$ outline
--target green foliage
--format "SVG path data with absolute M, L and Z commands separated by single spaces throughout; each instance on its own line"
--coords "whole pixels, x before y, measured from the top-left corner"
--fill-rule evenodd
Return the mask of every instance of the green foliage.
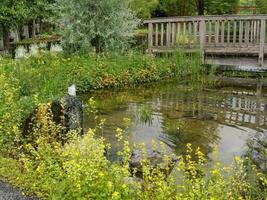
M 131 149 L 127 140 L 123 141 L 123 148 L 122 152 L 118 152 L 123 161 L 111 163 L 104 157 L 105 147 L 103 139 L 96 139 L 94 136 L 94 130 L 89 130 L 87 134 L 82 138 L 74 136 L 63 147 L 55 140 L 47 140 L 49 130 L 58 128 L 54 125 L 49 123 L 49 118 L 44 118 L 40 127 L 35 134 L 39 136 L 37 145 L 33 147 L 30 143 L 23 146 L 27 151 L 20 155 L 19 163 L 13 160 L 0 157 L 0 163 L 5 163 L 0 168 L 0 173 L 7 173 L 12 181 L 29 192 L 32 192 L 45 199 L 126 199 L 160 199 L 207 199 L 211 200 L 216 199 L 264 199 L 266 196 L 267 177 L 256 169 L 253 165 L 249 170 L 245 166 L 243 161 L 238 157 L 235 158 L 235 163 L 229 166 L 222 167 L 220 162 L 211 163 L 207 166 L 207 161 L 199 149 L 193 149 L 188 143 L 186 156 L 181 156 L 171 175 L 167 179 L 161 170 L 157 168 L 151 169 L 150 163 L 146 158 L 146 151 L 141 147 L 144 158 L 142 162 L 143 180 L 141 181 L 134 176 L 130 177 L 129 161 Z M 170 156 L 164 153 L 164 163 L 167 164 L 170 160 Z
M 150 108 L 146 106 L 142 106 L 139 111 L 139 117 L 140 121 L 146 124 L 151 124 L 153 119 L 153 115 L 152 117 L 153 112 L 152 112 L 151 108 Z
M 194 0 L 186 0 L 188 1 L 180 0 L 159 0 L 159 3 L 158 12 L 163 13 L 168 16 L 182 16 L 195 15 L 196 13 L 196 1 Z
M 146 157 L 146 150 L 140 147 L 144 156 L 142 164 L 143 176 L 142 182 L 134 176 L 130 177 L 129 161 L 131 150 L 126 136 L 130 121 L 125 118 L 126 130 L 118 129 L 116 134 L 119 142 L 123 147 L 122 151 L 117 153 L 119 157 L 118 162 L 112 163 L 106 159 L 104 154 L 107 149 L 103 139 L 94 137 L 96 129 L 101 127 L 103 122 L 94 130 L 90 129 L 87 134 L 80 138 L 73 130 L 66 135 L 67 141 L 64 145 L 57 138 L 61 127 L 52 122 L 48 104 L 39 104 L 38 122 L 33 129 L 31 142 L 20 135 L 19 126 L 23 112 L 23 99 L 27 96 L 27 103 L 31 104 L 32 99 L 36 99 L 35 95 L 39 95 L 43 101 L 55 95 L 62 95 L 69 83 L 76 83 L 80 92 L 95 88 L 116 87 L 155 81 L 172 77 L 181 76 L 185 79 L 193 78 L 202 81 L 200 77 L 201 71 L 199 65 L 199 58 L 194 56 L 186 61 L 183 53 L 161 58 L 147 55 L 133 54 L 99 57 L 92 55 L 75 55 L 68 57 L 57 55 L 45 54 L 45 55 L 15 61 L 0 59 L 0 101 L 1 105 L 0 112 L 0 143 L 1 147 L 0 162 L 0 176 L 23 188 L 29 193 L 33 193 L 45 199 L 148 199 L 243 199 L 262 199 L 266 197 L 267 176 L 261 172 L 252 164 L 248 169 L 239 157 L 232 166 L 222 167 L 219 162 L 208 163 L 200 149 L 192 149 L 191 145 L 187 145 L 186 156 L 181 156 L 171 175 L 167 178 L 159 168 L 152 169 L 150 164 Z M 165 152 L 163 165 L 167 167 L 171 158 Z M 91 106 L 93 114 L 97 114 L 97 106 L 91 99 Z M 3 153 L 3 148 L 17 156 L 12 158 Z M 160 149 L 165 149 L 164 144 Z
M 0 10 L 0 25 L 3 26 L 10 28 L 14 28 L 15 26 L 19 25 L 24 22 L 27 17 L 27 16 L 29 13 L 26 5 L 26 1 L 24 0 L 3 0 L 1 1 Z
M 1 103 L 0 112 L 0 144 L 1 152 L 12 151 L 14 147 L 15 142 L 18 141 L 19 136 L 20 132 L 19 129 L 21 117 L 21 110 L 19 102 L 19 86 L 18 81 L 14 78 L 9 78 L 3 74 L 0 74 L 0 105 Z
M 256 0 L 256 5 L 258 6 L 260 14 L 261 13 L 262 14 L 266 14 L 267 12 L 267 1 L 265 0 Z
M 138 17 L 143 18 L 150 18 L 152 14 L 152 13 L 157 7 L 159 3 L 159 1 L 157 0 L 133 0 L 131 3 L 131 9 L 136 13 Z
M 34 20 L 39 19 L 46 20 L 54 15 L 54 14 L 52 11 L 51 7 L 54 2 L 54 0 L 26 0 L 26 3 L 28 11 L 27 19 L 30 20 Z
M 109 55 L 97 57 L 95 54 L 65 56 L 60 54 L 52 54 L 48 53 L 26 59 L 22 59 L 14 61 L 2 60 L 2 64 L 6 66 L 2 69 L 8 76 L 12 76 L 17 78 L 21 87 L 20 92 L 22 96 L 29 96 L 38 95 L 41 101 L 53 98 L 57 96 L 64 95 L 68 86 L 76 83 L 79 94 L 94 89 L 98 89 L 116 87 L 122 87 L 157 81 L 170 78 L 175 78 L 191 76 L 196 81 L 201 81 L 199 73 L 201 71 L 199 55 L 191 55 L 190 60 L 186 60 L 185 55 L 181 53 L 168 57 L 155 57 L 132 52 L 124 55 Z
M 63 45 L 70 47 L 74 50 L 80 49 L 82 48 L 87 50 L 91 48 L 92 45 L 96 47 L 96 51 L 100 52 L 112 49 L 117 49 L 126 48 L 131 41 L 134 35 L 134 32 L 139 22 L 130 9 L 130 0 L 97 0 L 99 1 L 91 0 L 56 0 L 56 10 L 59 16 L 58 23 L 62 29 L 63 41 Z
M 236 13 L 238 5 L 239 5 L 239 0 L 223 0 L 225 1 L 217 0 L 208 0 L 205 2 L 206 6 L 206 10 L 207 14 L 216 15 L 228 14 L 232 14 Z

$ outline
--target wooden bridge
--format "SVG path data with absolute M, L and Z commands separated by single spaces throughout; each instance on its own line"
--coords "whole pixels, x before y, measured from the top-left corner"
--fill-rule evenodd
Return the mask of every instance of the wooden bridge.
M 148 25 L 148 52 L 153 53 L 171 52 L 181 49 L 186 52 L 200 51 L 204 62 L 206 61 L 206 56 L 220 56 L 229 57 L 233 56 L 237 58 L 241 57 L 252 58 L 254 59 L 254 64 L 258 66 L 264 66 L 264 56 L 267 55 L 266 40 L 266 25 L 267 15 L 232 15 L 228 16 L 209 16 L 187 17 L 158 18 L 146 20 L 143 22 Z

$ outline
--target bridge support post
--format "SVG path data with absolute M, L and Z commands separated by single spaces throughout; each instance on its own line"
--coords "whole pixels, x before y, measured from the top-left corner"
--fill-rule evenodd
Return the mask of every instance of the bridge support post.
M 259 65 L 262 66 L 263 66 L 264 62 L 264 47 L 265 43 L 266 27 L 266 22 L 265 20 L 261 20 L 260 35 L 260 41 L 259 56 Z
M 152 53 L 153 39 L 153 25 L 154 24 L 150 23 L 148 25 L 148 53 L 152 54 L 150 53 Z
M 201 59 L 203 65 L 205 61 L 205 55 L 204 48 L 206 40 L 206 25 L 204 20 L 202 20 L 200 21 L 199 34 L 200 39 L 200 43 Z

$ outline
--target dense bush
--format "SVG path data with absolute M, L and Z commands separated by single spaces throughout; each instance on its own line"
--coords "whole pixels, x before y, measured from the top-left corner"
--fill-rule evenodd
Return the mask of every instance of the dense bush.
M 44 100 L 65 94 L 68 86 L 76 83 L 79 93 L 83 93 L 93 89 L 132 86 L 142 83 L 146 83 L 171 78 L 186 79 L 186 76 L 193 76 L 200 79 L 199 73 L 203 68 L 200 67 L 200 58 L 196 55 L 191 55 L 187 61 L 183 53 L 176 54 L 172 56 L 158 57 L 136 53 L 131 53 L 123 55 L 114 55 L 96 56 L 95 54 L 83 55 L 74 55 L 67 57 L 60 54 L 52 54 L 48 53 L 26 59 L 4 61 L 0 61 L 3 66 L 1 69 L 3 73 L 10 77 L 15 77 L 19 82 L 19 93 L 23 96 L 39 95 L 40 100 Z

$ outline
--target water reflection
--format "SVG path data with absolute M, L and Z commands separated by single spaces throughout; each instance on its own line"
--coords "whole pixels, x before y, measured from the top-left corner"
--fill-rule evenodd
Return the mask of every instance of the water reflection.
M 167 83 L 141 88 L 119 91 L 102 91 L 83 98 L 85 103 L 92 95 L 97 102 L 97 106 L 100 112 L 100 117 L 106 119 L 103 135 L 112 146 L 111 155 L 115 155 L 116 147 L 115 131 L 117 127 L 123 128 L 123 118 L 131 118 L 133 122 L 130 128 L 129 138 L 131 143 L 144 143 L 150 151 L 152 147 L 151 141 L 164 142 L 172 150 L 179 154 L 185 153 L 185 147 L 187 143 L 191 143 L 195 147 L 200 147 L 204 154 L 209 155 L 215 146 L 218 146 L 220 160 L 225 163 L 230 162 L 233 156 L 242 154 L 245 150 L 247 140 L 258 132 L 267 129 L 267 99 L 265 91 L 249 90 L 230 88 L 221 88 L 198 90 L 185 86 L 178 85 L 174 83 Z M 94 126 L 93 117 L 86 115 L 84 122 L 85 129 Z M 145 123 L 140 116 L 140 112 L 144 112 L 148 123 Z

